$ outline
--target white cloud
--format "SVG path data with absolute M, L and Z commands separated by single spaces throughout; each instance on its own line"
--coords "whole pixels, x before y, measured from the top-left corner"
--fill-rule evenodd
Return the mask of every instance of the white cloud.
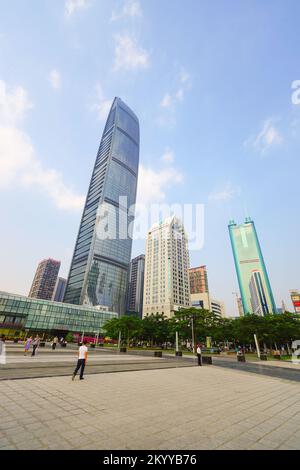
M 183 68 L 181 68 L 180 75 L 179 80 L 180 78 L 180 83 L 190 85 L 191 83 L 191 78 L 189 73 Z
M 5 82 L 0 81 L 0 190 L 4 190 L 14 186 L 37 188 L 51 198 L 58 208 L 68 210 L 78 210 L 82 209 L 84 201 L 84 197 L 78 194 L 64 183 L 62 174 L 53 169 L 44 168 L 37 156 L 33 145 L 29 136 L 19 127 L 21 120 L 25 117 L 26 113 L 32 106 L 27 96 L 27 92 L 22 87 L 18 87 L 10 91 L 7 90 Z
M 214 201 L 228 201 L 232 199 L 235 195 L 240 194 L 240 188 L 237 187 L 233 187 L 231 183 L 228 182 L 225 187 L 225 188 L 220 190 L 216 190 L 212 192 L 208 195 L 208 199 Z
M 126 17 L 134 18 L 141 17 L 142 17 L 142 10 L 139 1 L 135 0 L 130 0 L 126 1 L 120 13 L 116 13 L 115 11 L 112 12 L 111 21 L 114 21 L 122 19 Z
M 115 36 L 115 53 L 114 70 L 117 71 L 121 69 L 131 69 L 148 68 L 150 64 L 149 53 L 144 49 L 139 46 L 136 39 L 131 37 L 126 34 L 119 34 Z
M 97 101 L 97 102 L 92 105 L 91 109 L 97 113 L 98 117 L 99 120 L 104 121 L 106 120 L 112 104 L 112 100 L 110 99 L 106 99 L 101 85 L 99 82 L 96 87 Z
M 159 171 L 156 171 L 150 168 L 146 168 L 142 165 L 140 165 L 139 170 L 138 184 L 137 195 L 137 204 L 145 204 L 156 203 L 164 201 L 166 197 L 166 191 L 171 187 L 182 182 L 183 178 L 182 174 L 176 169 L 172 167 L 167 168 Z
M 160 107 L 161 107 L 163 111 L 161 115 L 157 118 L 157 122 L 160 126 L 165 127 L 163 126 L 172 127 L 176 122 L 175 116 L 178 103 L 183 103 L 185 96 L 186 92 L 190 89 L 191 85 L 191 80 L 190 76 L 185 69 L 181 68 L 176 80 L 177 83 L 172 92 L 170 91 L 166 93 L 160 103 Z
M 167 147 L 164 153 L 161 158 L 164 163 L 173 163 L 174 161 L 174 154 L 172 150 L 168 148 Z
M 163 98 L 160 104 L 161 107 L 164 108 L 168 108 L 172 105 L 173 99 L 172 101 L 172 97 L 168 92 Z
M 273 118 L 268 118 L 263 124 L 262 130 L 258 134 L 257 136 L 253 136 L 246 140 L 244 143 L 245 146 L 252 146 L 255 150 L 263 155 L 267 153 L 268 150 L 272 147 L 279 145 L 283 142 L 283 137 L 277 129 L 276 129 Z
M 61 76 L 59 72 L 55 69 L 54 69 L 50 72 L 49 79 L 50 83 L 53 89 L 57 90 L 61 88 Z
M 90 0 L 66 0 L 65 3 L 65 16 L 68 18 L 72 16 L 75 11 L 86 8 L 90 5 Z
M 15 125 L 25 117 L 27 111 L 33 107 L 33 106 L 28 97 L 26 90 L 19 86 L 9 93 L 7 91 L 5 82 L 0 80 L 0 125 Z

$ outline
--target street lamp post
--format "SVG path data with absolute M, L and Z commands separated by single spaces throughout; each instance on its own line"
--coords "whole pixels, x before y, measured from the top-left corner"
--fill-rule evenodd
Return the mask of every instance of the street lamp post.
M 192 348 L 194 354 L 195 352 L 195 345 L 194 330 L 194 317 L 193 314 L 191 319 L 192 333 Z

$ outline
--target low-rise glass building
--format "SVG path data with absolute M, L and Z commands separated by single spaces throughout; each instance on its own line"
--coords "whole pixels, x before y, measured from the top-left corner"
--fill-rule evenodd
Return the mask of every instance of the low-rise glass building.
M 103 326 L 108 320 L 119 317 L 117 313 L 108 311 L 104 308 L 70 304 L 30 298 L 23 296 L 0 292 L 0 333 L 5 334 L 9 336 L 16 335 L 26 332 L 31 332 L 53 334 L 72 332 L 72 333 L 99 334 L 103 333 Z

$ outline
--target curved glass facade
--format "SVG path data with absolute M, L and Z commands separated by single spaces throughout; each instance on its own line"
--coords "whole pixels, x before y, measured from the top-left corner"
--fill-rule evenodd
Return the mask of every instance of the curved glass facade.
M 136 200 L 137 181 L 139 158 L 139 123 L 137 118 L 127 105 L 119 98 L 114 99 L 105 127 L 98 152 L 90 184 L 72 260 L 64 301 L 69 303 L 106 306 L 112 311 L 121 315 L 125 313 L 127 280 L 131 256 L 132 239 L 128 235 L 128 225 L 133 221 L 133 215 L 128 213 L 128 209 Z M 120 208 L 120 198 L 126 198 L 126 206 L 122 203 Z M 103 224 L 102 218 L 114 223 Z
M 0 330 L 11 330 L 43 332 L 54 333 L 59 332 L 68 332 L 81 333 L 83 332 L 96 334 L 103 333 L 103 327 L 106 322 L 117 317 L 117 313 L 106 311 L 102 311 L 94 307 L 69 305 L 64 303 L 29 298 L 23 296 L 0 292 Z

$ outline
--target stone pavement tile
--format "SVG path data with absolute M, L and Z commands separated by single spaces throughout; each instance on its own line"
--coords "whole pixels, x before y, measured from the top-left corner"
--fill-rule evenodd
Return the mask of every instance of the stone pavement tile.
M 255 443 L 256 441 L 257 443 L 257 438 L 251 437 L 246 434 L 245 434 L 227 441 L 226 444 L 230 445 L 234 445 L 237 449 L 244 448 L 242 449 L 247 449 L 251 446 L 250 445 Z
M 284 442 L 280 445 L 285 445 L 289 446 L 296 447 L 299 449 L 300 449 L 300 438 L 296 436 L 292 435 L 291 436 L 284 440 Z
M 293 444 L 287 442 L 283 444 L 277 449 L 282 450 L 298 450 L 299 452 L 299 444 L 297 444 L 297 443 L 293 445 Z
M 2 437 L 0 441 L 0 450 L 2 447 L 6 447 L 8 445 L 12 444 L 11 440 L 7 437 Z
M 263 437 L 263 438 L 259 440 L 255 443 L 254 442 L 253 447 L 254 449 L 256 444 L 260 444 L 264 446 L 265 449 L 271 450 L 279 448 L 279 447 L 281 444 L 281 443 L 273 441 L 273 440 L 266 438 L 268 437 Z
M 43 449 L 44 446 L 43 445 L 39 440 L 30 438 L 32 439 L 23 440 L 18 443 L 16 443 L 16 448 L 19 450 L 34 450 Z

